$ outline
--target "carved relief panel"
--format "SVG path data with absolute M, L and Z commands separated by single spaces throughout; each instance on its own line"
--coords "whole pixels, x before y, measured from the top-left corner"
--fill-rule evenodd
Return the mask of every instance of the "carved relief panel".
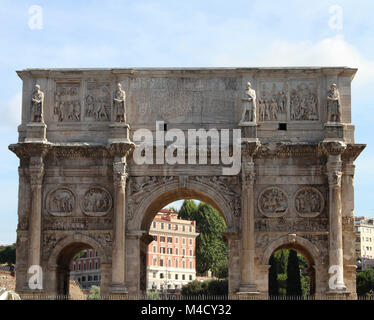
M 97 186 L 89 189 L 85 194 L 81 202 L 82 211 L 89 216 L 103 216 L 107 214 L 111 210 L 112 206 L 112 198 L 109 192 L 105 189 L 101 187 Z
M 280 217 L 285 215 L 289 207 L 287 194 L 281 189 L 276 187 L 269 187 L 262 191 L 258 199 L 258 208 L 260 212 L 264 215 L 268 217 Z
M 258 106 L 259 118 L 258 116 L 259 121 L 272 121 L 287 120 L 288 91 L 288 86 L 286 81 L 260 81 L 259 87 Z
M 317 83 L 316 81 L 304 81 L 295 80 L 291 81 L 290 96 L 290 120 L 305 120 L 314 121 L 319 120 L 318 104 Z
M 324 199 L 322 193 L 316 189 L 312 187 L 306 187 L 296 192 L 294 199 L 294 203 L 295 209 L 298 215 L 302 217 L 315 217 L 319 215 L 323 211 L 324 207 Z
M 110 84 L 107 82 L 87 82 L 87 89 L 85 97 L 85 120 L 90 121 L 110 121 L 111 117 L 111 101 Z
M 67 188 L 62 187 L 53 190 L 48 194 L 46 202 L 46 206 L 48 213 L 54 216 L 68 216 L 72 214 L 74 210 L 76 202 L 75 196 L 72 191 Z
M 67 121 L 72 122 L 76 122 L 81 120 L 81 114 L 80 91 L 80 82 L 57 82 L 56 85 L 55 101 L 54 112 L 53 111 L 56 121 L 62 122 Z

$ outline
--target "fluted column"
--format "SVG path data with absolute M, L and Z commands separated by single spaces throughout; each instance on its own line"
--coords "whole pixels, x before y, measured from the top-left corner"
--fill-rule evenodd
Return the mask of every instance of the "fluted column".
M 342 143 L 338 143 L 329 143 L 325 145 L 325 149 L 328 155 L 328 160 L 326 166 L 326 171 L 328 179 L 329 193 L 329 270 L 335 273 L 334 287 L 330 287 L 329 291 L 334 292 L 345 291 L 346 287 L 344 283 L 343 249 L 342 220 L 341 188 L 342 172 L 342 166 L 341 155 L 346 147 L 346 145 Z
M 241 279 L 240 283 L 239 294 L 250 293 L 256 293 L 257 291 L 255 280 L 255 239 L 254 216 L 254 193 L 255 171 L 253 159 L 253 156 L 258 147 L 258 142 L 246 143 L 243 150 L 242 165 L 242 204 L 241 227 L 242 225 L 241 234 Z
M 127 176 L 125 159 L 119 156 L 115 156 L 113 166 L 114 196 L 114 239 L 112 253 L 112 284 L 110 290 L 113 293 L 127 293 L 127 289 L 125 283 L 125 240 L 126 196 L 125 198 L 126 180 Z
M 29 176 L 30 176 L 31 198 L 31 210 L 29 216 L 29 224 L 28 233 L 29 237 L 28 260 L 28 268 L 34 265 L 40 266 L 41 238 L 41 228 L 42 206 L 42 185 L 43 181 L 44 171 L 43 157 L 41 156 L 30 157 Z

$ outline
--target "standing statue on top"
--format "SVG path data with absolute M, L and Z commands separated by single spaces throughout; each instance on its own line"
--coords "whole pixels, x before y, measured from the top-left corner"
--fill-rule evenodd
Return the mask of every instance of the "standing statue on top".
M 242 115 L 240 123 L 244 123 L 251 122 L 255 123 L 256 121 L 256 95 L 255 90 L 251 87 L 251 83 L 249 82 L 248 81 L 247 86 L 247 87 L 245 91 L 245 96 L 242 100 Z
M 40 89 L 40 85 L 35 85 L 35 89 L 33 93 L 32 92 L 31 105 L 31 121 L 34 122 L 44 122 L 43 115 L 43 110 L 44 94 Z
M 328 90 L 327 99 L 327 121 L 329 122 L 333 122 L 340 123 L 341 121 L 341 110 L 340 97 L 338 89 L 336 83 L 332 84 L 329 91 Z
M 122 87 L 120 83 L 117 83 L 117 88 L 114 94 L 113 105 L 114 103 L 114 116 L 115 122 L 125 122 L 126 124 L 126 105 L 125 107 L 126 99 L 126 94 L 124 90 L 122 90 Z

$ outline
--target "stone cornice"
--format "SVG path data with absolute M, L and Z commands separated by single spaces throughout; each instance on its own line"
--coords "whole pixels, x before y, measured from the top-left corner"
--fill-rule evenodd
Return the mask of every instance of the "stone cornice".
M 283 158 L 294 157 L 298 158 L 309 157 L 321 157 L 321 152 L 317 144 L 288 143 L 284 142 L 280 142 L 278 143 L 266 143 L 261 145 L 258 151 L 255 156 L 257 158 Z
M 17 155 L 20 159 L 24 159 L 32 157 L 44 157 L 52 147 L 51 144 L 47 143 L 35 143 L 27 142 L 29 143 L 24 143 L 12 144 L 8 146 L 9 150 L 10 150 Z
M 348 144 L 347 147 L 342 154 L 342 160 L 348 162 L 353 161 L 351 162 L 355 161 L 362 151 L 365 149 L 366 145 L 367 144 Z

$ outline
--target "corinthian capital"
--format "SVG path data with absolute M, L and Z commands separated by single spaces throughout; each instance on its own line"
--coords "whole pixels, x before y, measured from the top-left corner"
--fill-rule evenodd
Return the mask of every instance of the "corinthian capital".
M 43 166 L 42 164 L 37 166 L 35 165 L 29 167 L 29 175 L 31 188 L 34 189 L 34 188 L 42 185 L 44 173 L 44 164 Z

